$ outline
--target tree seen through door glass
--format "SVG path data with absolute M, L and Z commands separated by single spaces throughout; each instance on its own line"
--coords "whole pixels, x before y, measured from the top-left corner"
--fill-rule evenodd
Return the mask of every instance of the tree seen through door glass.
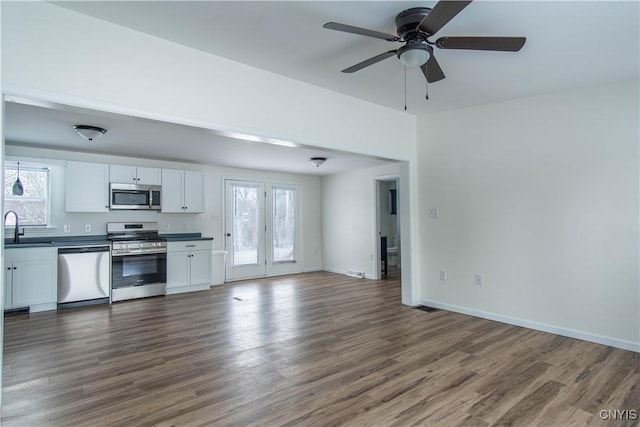
M 259 210 L 258 205 L 258 187 L 233 185 L 233 233 L 234 233 L 232 258 L 234 266 L 254 264 L 258 264 L 258 214 Z

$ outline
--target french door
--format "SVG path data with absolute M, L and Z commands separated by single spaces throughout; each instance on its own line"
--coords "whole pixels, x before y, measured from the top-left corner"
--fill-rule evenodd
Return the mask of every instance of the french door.
M 298 193 L 296 185 L 273 184 L 269 183 L 231 180 L 225 180 L 225 223 L 226 249 L 228 253 L 226 260 L 226 280 L 235 280 L 256 277 L 296 273 L 302 271 L 298 256 L 299 224 Z

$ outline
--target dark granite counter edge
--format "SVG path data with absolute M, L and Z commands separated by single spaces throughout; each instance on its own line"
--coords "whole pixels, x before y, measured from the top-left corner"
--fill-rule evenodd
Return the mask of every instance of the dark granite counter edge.
M 111 242 L 107 240 L 106 235 L 94 235 L 90 236 L 60 236 L 38 237 L 22 237 L 19 244 L 12 243 L 10 238 L 5 238 L 5 249 L 37 247 L 77 246 L 88 245 L 109 245 Z M 204 240 L 213 240 L 213 237 L 202 237 L 201 233 L 175 233 L 173 234 L 163 234 L 159 236 L 166 238 L 168 242 L 173 241 Z
M 199 233 L 173 233 L 171 234 L 160 234 L 160 236 L 166 238 L 167 242 L 178 241 L 202 240 L 213 240 L 213 237 L 204 237 Z

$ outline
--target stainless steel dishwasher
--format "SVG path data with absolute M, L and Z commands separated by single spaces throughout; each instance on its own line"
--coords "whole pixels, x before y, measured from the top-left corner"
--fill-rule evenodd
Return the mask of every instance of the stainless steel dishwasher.
M 109 302 L 110 282 L 110 246 L 87 246 L 83 247 L 61 248 L 58 251 L 58 307 L 66 307 Z

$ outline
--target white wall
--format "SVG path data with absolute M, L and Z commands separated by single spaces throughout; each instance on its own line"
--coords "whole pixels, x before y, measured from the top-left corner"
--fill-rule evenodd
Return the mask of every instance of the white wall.
M 639 138 L 638 81 L 632 81 L 570 91 L 432 115 L 419 120 L 419 211 L 426 213 L 429 208 L 439 207 L 441 218 L 426 218 L 420 225 L 421 296 L 423 300 L 456 310 L 640 351 L 638 220 L 639 216 Z M 474 274 L 484 274 L 484 287 L 474 286 Z M 447 270 L 448 282 L 438 281 L 439 270 Z
M 3 92 L 44 98 L 51 101 L 216 129 L 236 131 L 264 137 L 278 138 L 304 144 L 406 160 L 411 159 L 416 139 L 415 133 L 416 119 L 413 115 L 394 110 L 261 70 L 170 42 L 48 3 L 37 2 L 1 2 L 2 18 Z
M 349 270 L 364 271 L 367 278 L 375 278 L 378 266 L 376 260 L 377 248 L 376 244 L 377 240 L 375 222 L 377 205 L 375 193 L 376 189 L 375 177 L 388 175 L 399 174 L 399 164 L 391 164 L 385 166 L 370 168 L 323 177 L 322 217 L 323 231 L 323 261 L 325 270 L 341 273 L 345 273 Z
M 52 227 L 46 229 L 26 228 L 25 237 L 54 236 L 64 236 L 63 224 L 71 224 L 71 232 L 67 235 L 106 235 L 106 223 L 124 221 L 158 221 L 162 233 L 166 223 L 170 228 L 169 233 L 197 233 L 214 238 L 213 249 L 224 249 L 223 179 L 254 180 L 275 183 L 298 184 L 301 190 L 301 264 L 304 271 L 320 270 L 322 266 L 322 240 L 321 207 L 322 187 L 321 178 L 317 176 L 278 173 L 263 171 L 150 160 L 24 147 L 13 145 L 6 145 L 6 160 L 31 161 L 45 163 L 51 166 L 52 215 L 51 221 Z M 103 163 L 122 164 L 202 171 L 205 175 L 205 214 L 168 214 L 156 212 L 132 211 L 122 211 L 102 213 L 66 213 L 64 209 L 65 203 L 64 194 L 65 160 L 73 160 Z M 83 227 L 87 224 L 91 225 L 92 233 L 85 233 Z

